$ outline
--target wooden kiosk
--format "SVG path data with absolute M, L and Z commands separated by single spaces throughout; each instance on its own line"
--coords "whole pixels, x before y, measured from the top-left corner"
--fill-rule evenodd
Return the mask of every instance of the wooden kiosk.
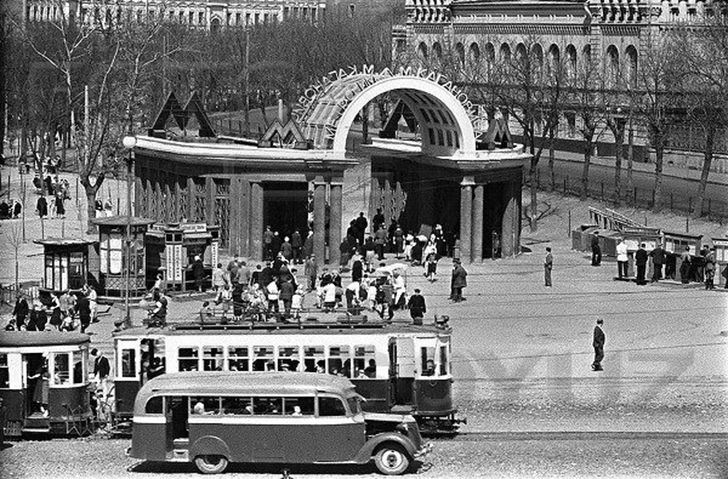
M 680 258 L 686 247 L 688 247 L 691 257 L 695 258 L 699 253 L 702 242 L 702 235 L 694 235 L 664 231 L 665 250 L 667 254 L 666 277 L 671 277 L 678 281 L 682 280 L 680 272 L 682 262 Z M 692 261 L 692 265 L 690 273 L 692 275 L 695 268 L 695 261 Z
M 628 276 L 636 276 L 635 259 L 635 253 L 639 248 L 640 244 L 644 243 L 646 252 L 650 252 L 655 248 L 656 244 L 661 241 L 662 233 L 659 228 L 638 227 L 629 227 L 623 229 L 622 236 L 624 241 L 628 248 Z M 646 277 L 650 277 L 650 271 L 646 271 Z
M 43 246 L 44 254 L 44 272 L 41 287 L 54 293 L 58 293 L 70 290 L 79 290 L 87 283 L 89 271 L 89 247 L 97 242 L 76 238 L 48 238 L 33 241 Z
M 715 248 L 716 269 L 714 282 L 718 285 L 716 286 L 725 287 L 726 283 L 726 279 L 723 273 L 726 268 L 728 268 L 728 238 L 717 238 L 711 237 L 712 243 Z

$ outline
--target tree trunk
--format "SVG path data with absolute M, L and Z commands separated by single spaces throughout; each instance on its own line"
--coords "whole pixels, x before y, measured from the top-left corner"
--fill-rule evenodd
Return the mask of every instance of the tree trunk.
M 538 216 L 537 191 L 537 178 L 538 172 L 537 168 L 538 158 L 534 155 L 532 155 L 531 163 L 529 172 L 530 180 L 530 192 L 531 200 L 530 211 L 531 209 L 530 218 L 530 232 L 536 232 L 538 228 L 537 220 Z
M 362 120 L 362 144 L 367 144 L 369 141 L 369 104 L 366 104 L 363 108 L 361 112 Z
M 661 200 L 662 192 L 663 172 L 664 150 L 664 146 L 661 138 L 660 141 L 656 142 L 655 151 L 656 160 L 655 165 L 655 172 L 654 191 L 653 196 L 654 200 L 652 208 L 655 213 L 660 212 L 662 205 L 662 198 Z
M 706 142 L 703 162 L 700 181 L 698 189 L 696 206 L 693 212 L 689 212 L 692 216 L 696 218 L 703 215 L 705 198 L 705 192 L 710 169 L 712 164 L 716 129 L 715 123 L 710 122 L 707 126 L 706 137 Z
M 620 206 L 621 204 L 622 193 L 621 188 L 621 171 L 623 150 L 624 130 L 624 123 L 616 120 L 613 131 L 615 139 L 615 173 L 614 184 L 613 201 L 615 206 Z
M 626 185 L 626 193 L 629 205 L 635 206 L 633 201 L 634 195 L 633 169 L 634 149 L 633 150 L 634 143 L 634 132 L 631 123 L 628 133 L 627 160 Z
M 95 206 L 96 195 L 98 191 L 98 186 L 88 186 L 84 185 L 84 189 L 87 200 L 87 228 L 86 233 L 91 235 L 97 232 L 96 227 L 92 222 L 96 215 L 96 211 Z
M 581 180 L 582 186 L 580 195 L 580 199 L 583 201 L 587 199 L 588 195 L 589 177 L 589 173 L 590 163 L 594 145 L 593 142 L 593 134 L 585 134 L 585 140 L 584 161 Z
M 549 187 L 549 191 L 553 192 L 556 187 L 555 172 L 554 168 L 555 158 L 555 149 L 554 145 L 555 141 L 555 131 L 556 127 L 554 125 L 549 132 L 549 156 L 548 165 Z

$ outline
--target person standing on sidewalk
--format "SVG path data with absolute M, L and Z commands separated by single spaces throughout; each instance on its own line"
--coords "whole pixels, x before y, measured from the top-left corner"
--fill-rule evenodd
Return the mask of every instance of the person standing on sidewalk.
M 598 236 L 594 234 L 591 240 L 591 247 L 592 251 L 591 266 L 601 266 L 602 254 Z
M 660 243 L 658 242 L 653 250 L 648 254 L 653 260 L 653 273 L 652 282 L 658 282 L 662 277 L 662 269 L 665 262 L 666 256 L 665 252 Z
M 592 371 L 603 371 L 601 363 L 604 357 L 604 353 L 605 335 L 602 329 L 603 319 L 599 318 L 601 319 L 597 319 L 593 334 L 593 345 L 595 353 L 594 360 L 592 367 Z
M 458 259 L 454 263 L 451 282 L 451 300 L 454 302 L 459 302 L 465 300 L 462 295 L 462 289 L 467 286 L 467 273 Z
M 544 259 L 544 271 L 545 287 L 552 287 L 552 279 L 551 275 L 553 266 L 553 256 L 551 252 L 551 248 L 546 246 L 546 255 Z
M 637 270 L 637 274 L 636 281 L 638 285 L 645 285 L 646 283 L 645 277 L 646 267 L 648 259 L 648 254 L 645 249 L 645 243 L 641 243 L 639 248 L 635 254 L 635 261 Z
M 622 238 L 616 248 L 617 254 L 618 275 L 619 279 L 628 278 L 628 248 L 626 244 Z
M 715 289 L 714 283 L 715 269 L 715 247 L 713 246 L 710 250 L 705 257 L 705 290 Z

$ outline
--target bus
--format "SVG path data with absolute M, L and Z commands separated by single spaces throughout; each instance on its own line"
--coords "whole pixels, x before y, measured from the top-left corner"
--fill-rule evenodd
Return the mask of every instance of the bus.
M 215 324 L 181 323 L 159 328 L 134 328 L 115 333 L 114 340 L 116 366 L 115 371 L 116 414 L 120 422 L 131 416 L 135 396 L 146 381 L 163 373 L 218 371 L 244 372 L 285 371 L 311 372 L 343 377 L 351 381 L 359 394 L 365 398 L 364 409 L 370 412 L 388 412 L 410 414 L 415 417 L 424 433 L 454 433 L 463 420 L 456 417 L 457 409 L 453 403 L 452 386 L 453 380 L 451 358 L 452 353 L 451 330 L 446 320 L 428 325 L 390 323 L 382 321 L 358 323 L 341 321 L 329 322 L 275 323 Z
M 81 435 L 92 432 L 93 416 L 88 389 L 89 385 L 87 367 L 90 336 L 81 333 L 46 331 L 4 331 L 0 336 L 0 397 L 7 409 L 7 418 L 5 433 L 6 437 L 20 437 L 26 434 Z
M 324 374 L 289 372 L 271 372 L 197 371 L 180 373 L 168 373 L 150 380 L 140 389 L 134 404 L 132 441 L 127 453 L 131 457 L 147 461 L 193 462 L 201 473 L 214 474 L 224 472 L 229 463 L 336 464 L 367 464 L 373 459 L 378 471 L 387 475 L 403 474 L 410 466 L 411 461 L 430 452 L 432 446 L 423 442 L 415 419 L 409 415 L 366 413 L 361 410 L 361 398 L 347 378 Z

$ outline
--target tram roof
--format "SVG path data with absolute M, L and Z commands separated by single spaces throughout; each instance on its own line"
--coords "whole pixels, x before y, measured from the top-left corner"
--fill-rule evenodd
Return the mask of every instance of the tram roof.
M 79 345 L 90 341 L 90 336 L 86 334 L 70 332 L 48 331 L 3 331 L 0 335 L 0 347 L 31 347 L 56 346 Z
M 198 371 L 196 372 L 167 373 L 148 381 L 139 392 L 139 398 L 147 398 L 156 393 L 162 392 L 167 395 L 196 395 L 215 394 L 224 395 L 228 394 L 245 395 L 309 395 L 318 392 L 325 392 L 343 394 L 354 387 L 348 379 L 328 374 L 300 372 L 272 372 Z M 142 404 L 147 400 L 143 399 Z
M 165 336 L 186 336 L 203 334 L 208 335 L 294 335 L 298 334 L 313 335 L 329 334 L 333 333 L 350 335 L 361 334 L 378 335 L 384 333 L 392 334 L 411 333 L 451 333 L 451 328 L 447 327 L 440 327 L 434 324 L 424 325 L 415 325 L 411 323 L 391 323 L 381 322 L 359 323 L 331 322 L 317 322 L 315 323 L 304 323 L 300 325 L 293 323 L 261 323 L 219 324 L 179 323 L 160 328 L 136 327 L 113 333 L 116 338 L 160 335 Z

